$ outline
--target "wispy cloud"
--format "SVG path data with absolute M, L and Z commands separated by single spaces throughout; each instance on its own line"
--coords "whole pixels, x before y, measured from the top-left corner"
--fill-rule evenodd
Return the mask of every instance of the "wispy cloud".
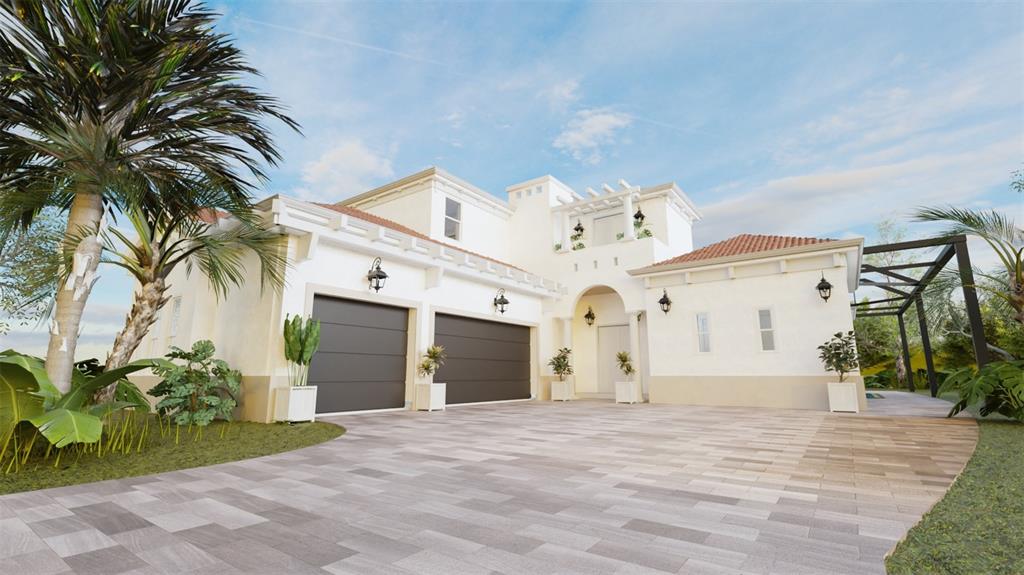
M 303 187 L 295 190 L 295 194 L 304 199 L 328 202 L 335 202 L 365 191 L 394 177 L 395 174 L 390 156 L 375 152 L 359 139 L 347 139 L 336 143 L 315 160 L 304 165 L 302 172 Z
M 568 122 L 552 143 L 553 147 L 571 156 L 576 160 L 589 165 L 597 165 L 603 158 L 603 149 L 616 141 L 617 134 L 623 129 L 631 125 L 633 121 L 630 115 L 605 108 L 589 109 L 578 111 Z

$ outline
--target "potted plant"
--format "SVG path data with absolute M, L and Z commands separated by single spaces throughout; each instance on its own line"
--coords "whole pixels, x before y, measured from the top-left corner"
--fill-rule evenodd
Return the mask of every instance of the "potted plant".
M 446 356 L 444 346 L 431 345 L 426 350 L 417 367 L 418 374 L 427 381 L 416 384 L 416 405 L 418 410 L 432 411 L 436 409 L 445 410 L 446 406 L 446 383 L 434 383 L 431 378 L 444 363 Z
M 635 371 L 629 352 L 624 351 L 616 352 L 616 362 L 619 369 L 626 377 L 626 381 L 615 382 L 615 397 L 616 403 L 637 403 L 637 384 L 631 379 Z
M 574 373 L 570 360 L 571 348 L 562 348 L 547 362 L 554 374 L 558 376 L 559 382 L 551 382 L 551 397 L 552 401 L 567 401 L 572 399 L 572 391 L 571 382 L 565 380 L 566 376 L 570 376 Z
M 307 385 L 310 362 L 319 345 L 320 337 L 320 322 L 312 318 L 304 319 L 297 315 L 293 317 L 286 316 L 283 332 L 285 348 L 285 357 L 289 365 L 289 387 L 276 390 L 274 420 L 291 422 L 304 421 L 311 421 L 315 420 L 317 387 Z
M 846 333 L 838 332 L 830 339 L 818 347 L 820 352 L 819 356 L 827 371 L 839 373 L 839 382 L 828 382 L 828 398 L 831 411 L 842 411 L 859 412 L 859 399 L 855 382 L 845 382 L 845 375 L 859 368 L 859 364 L 856 351 L 855 334 L 852 330 Z

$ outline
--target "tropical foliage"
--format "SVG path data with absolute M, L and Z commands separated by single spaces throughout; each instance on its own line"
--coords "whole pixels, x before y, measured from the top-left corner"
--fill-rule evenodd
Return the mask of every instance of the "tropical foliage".
M 319 347 L 320 339 L 320 321 L 310 318 L 303 320 L 299 315 L 292 317 L 286 316 L 283 333 L 286 359 L 289 363 L 291 385 L 296 386 L 306 385 L 308 378 L 308 370 L 313 355 Z
M 104 213 L 128 211 L 135 206 L 162 206 L 175 215 L 188 216 L 205 207 L 195 200 L 194 190 L 216 190 L 242 207 L 249 204 L 253 180 L 264 180 L 263 164 L 280 160 L 269 130 L 260 122 L 274 117 L 296 128 L 274 100 L 239 80 L 257 74 L 226 35 L 215 30 L 215 14 L 203 5 L 184 0 L 48 0 L 0 1 L 0 239 L 17 229 L 29 227 L 43 208 L 53 207 L 68 214 L 64 250 L 73 254 L 60 273 L 63 289 L 57 290 L 46 367 L 52 383 L 63 392 L 69 391 L 81 316 L 97 273 L 102 245 L 97 238 Z
M 627 378 L 631 376 L 635 373 L 635 369 L 632 363 L 629 352 L 625 351 L 616 352 L 616 361 L 618 368 Z
M 438 345 L 431 345 L 426 350 L 417 367 L 418 373 L 424 377 L 431 376 L 444 364 L 446 357 L 445 347 Z
M 46 316 L 56 289 L 58 271 L 60 267 L 60 246 L 64 231 L 64 221 L 54 209 L 48 209 L 37 215 L 31 226 L 14 230 L 7 238 L 6 244 L 0 250 L 0 336 L 8 332 L 12 323 L 23 326 L 42 320 Z
M 1024 421 L 1024 360 L 992 362 L 979 369 L 968 367 L 953 373 L 948 376 L 941 387 L 942 392 L 952 391 L 958 393 L 959 399 L 949 413 L 950 417 L 972 406 L 978 406 L 980 415 L 985 416 L 996 414 L 1019 421 Z
M 829 340 L 817 348 L 820 352 L 819 357 L 827 370 L 838 373 L 840 382 L 844 381 L 845 375 L 858 368 L 859 364 L 856 350 L 855 335 L 852 330 L 846 333 L 838 332 Z
M 237 401 L 241 385 L 241 375 L 239 371 L 231 369 L 225 361 L 214 358 L 215 348 L 211 341 L 202 340 L 194 343 L 188 351 L 174 346 L 167 355 L 169 359 L 184 361 L 179 364 L 171 363 L 161 365 L 152 371 L 164 379 L 148 392 L 151 396 L 162 398 L 156 404 L 157 413 L 168 417 L 177 425 L 198 426 L 196 440 L 200 439 L 202 429 L 216 419 L 230 420 Z
M 570 359 L 571 353 L 571 348 L 562 348 L 549 360 L 548 364 L 551 368 L 554 374 L 558 376 L 560 381 L 564 381 L 565 376 L 574 374 Z

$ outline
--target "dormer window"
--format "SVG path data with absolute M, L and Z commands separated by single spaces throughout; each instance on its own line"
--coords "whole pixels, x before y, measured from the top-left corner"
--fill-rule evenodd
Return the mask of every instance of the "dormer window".
M 445 214 L 444 231 L 445 237 L 455 240 L 460 240 L 461 232 L 461 204 L 450 198 L 446 198 L 445 209 Z

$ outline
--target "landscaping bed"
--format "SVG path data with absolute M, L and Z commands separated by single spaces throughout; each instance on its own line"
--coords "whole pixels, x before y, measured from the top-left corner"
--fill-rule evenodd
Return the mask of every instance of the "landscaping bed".
M 108 452 L 99 458 L 95 453 L 84 453 L 78 458 L 66 453 L 55 469 L 55 458 L 31 458 L 19 471 L 0 475 L 0 494 L 4 494 L 186 469 L 252 458 L 306 447 L 336 438 L 345 432 L 344 427 L 324 422 L 293 424 L 270 424 L 215 421 L 208 426 L 198 441 L 183 428 L 176 441 L 175 433 L 150 433 L 140 451 L 128 453 Z
M 979 421 L 979 439 L 975 452 L 966 467 L 945 496 L 907 535 L 885 561 L 889 574 L 1024 574 L 1024 487 L 1024 424 L 1005 421 Z

